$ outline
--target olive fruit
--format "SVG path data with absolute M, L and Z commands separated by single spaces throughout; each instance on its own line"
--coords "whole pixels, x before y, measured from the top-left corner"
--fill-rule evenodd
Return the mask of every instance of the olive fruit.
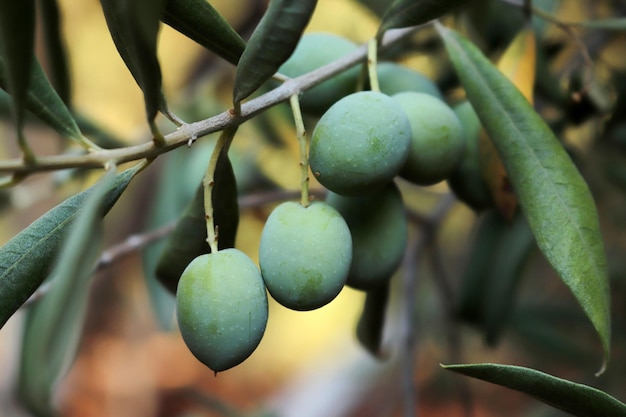
M 377 66 L 377 72 L 380 90 L 382 92 L 389 95 L 392 95 L 403 92 L 412 91 L 426 93 L 443 100 L 443 96 L 438 86 L 429 78 L 417 71 L 399 64 L 391 62 L 380 62 Z
M 247 255 L 236 249 L 225 249 L 217 252 L 198 256 L 185 269 L 178 284 L 176 298 L 177 319 L 183 339 L 190 350 L 200 361 L 216 372 L 225 370 L 237 365 L 251 355 L 258 345 L 264 333 L 268 317 L 268 301 L 265 287 L 259 270 Z
M 446 179 L 459 164 L 463 156 L 465 148 L 465 140 L 460 122 L 453 110 L 443 101 L 428 94 L 416 92 L 405 92 L 391 96 L 405 111 L 411 124 L 412 136 L 410 151 L 406 163 L 400 171 L 400 176 L 418 185 L 431 185 Z
M 406 161 L 411 141 L 411 126 L 407 117 L 401 106 L 387 95 L 371 91 L 361 91 L 347 96 L 335 103 L 320 119 L 315 127 L 311 138 L 309 159 L 311 170 L 321 184 L 330 190 L 339 194 L 350 195 L 362 194 L 379 189 L 394 178 Z
M 455 195 L 473 209 L 479 211 L 491 207 L 494 205 L 490 190 L 483 176 L 481 167 L 479 143 L 479 137 L 482 126 L 480 121 L 469 101 L 463 101 L 455 106 L 453 109 L 457 115 L 463 127 L 466 143 L 465 153 L 460 163 L 447 180 L 448 184 Z
M 315 70 L 336 60 L 356 50 L 358 46 L 353 42 L 336 34 L 326 33 L 309 33 L 303 35 L 290 58 L 280 67 L 279 72 L 289 77 L 293 78 Z M 320 115 L 339 99 L 355 90 L 359 71 L 359 67 L 353 67 L 317 85 L 304 93 L 300 99 L 300 103 L 304 112 Z
M 380 190 L 373 193 L 361 196 L 342 196 L 331 192 L 327 195 L 326 202 L 337 209 L 344 218 L 351 232 L 353 247 L 353 255 L 347 283 L 351 287 L 362 290 L 368 290 L 385 284 L 392 276 L 402 261 L 407 243 L 407 219 L 401 194 L 396 184 L 392 182 Z
M 284 202 L 276 207 L 268 218 L 261 235 L 259 257 L 261 272 L 267 288 L 274 299 L 287 308 L 298 310 L 312 310 L 325 305 L 337 296 L 345 284 L 352 257 L 352 243 L 349 229 L 344 219 L 334 208 L 323 202 L 313 202 L 307 208 L 296 202 Z

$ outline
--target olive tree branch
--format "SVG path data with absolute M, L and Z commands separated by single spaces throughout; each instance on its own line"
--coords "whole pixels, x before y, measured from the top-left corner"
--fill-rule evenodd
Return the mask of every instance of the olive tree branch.
M 26 164 L 22 158 L 11 159 L 0 161 L 0 172 L 19 175 L 73 168 L 87 168 L 91 169 L 102 168 L 107 161 L 114 161 L 118 164 L 143 159 L 153 159 L 162 154 L 184 145 L 190 145 L 198 138 L 239 125 L 271 107 L 288 100 L 292 95 L 301 93 L 365 60 L 367 55 L 367 45 L 363 45 L 355 51 L 323 67 L 298 77 L 290 79 L 271 91 L 241 104 L 241 115 L 236 115 L 232 109 L 203 120 L 182 125 L 176 130 L 164 136 L 164 142 L 157 147 L 153 141 L 121 148 L 96 150 L 80 155 L 68 155 L 37 156 L 36 163 Z M 402 40 L 424 25 L 410 28 L 390 30 L 386 34 L 380 46 L 381 50 Z

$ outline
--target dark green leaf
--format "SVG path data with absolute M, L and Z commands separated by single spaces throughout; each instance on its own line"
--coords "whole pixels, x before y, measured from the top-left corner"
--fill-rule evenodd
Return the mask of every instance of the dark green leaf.
M 610 300 L 606 260 L 596 207 L 588 186 L 562 146 L 544 121 L 511 82 L 472 44 L 458 33 L 437 25 L 453 64 L 466 91 L 468 97 L 501 156 L 530 227 L 541 251 L 578 300 L 599 334 L 604 350 L 606 364 L 609 358 L 610 346 Z
M 18 132 L 21 132 L 22 128 L 27 93 L 33 58 L 35 23 L 35 5 L 34 0 L 13 1 L 9 0 L 0 0 L 0 51 L 5 61 L 0 64 L 4 69 L 6 80 L 7 88 L 13 99 L 14 107 L 14 115 Z
M 167 106 L 162 91 L 162 79 L 160 66 L 157 55 L 157 40 L 160 22 L 165 10 L 166 0 L 139 0 L 135 1 L 117 0 L 101 0 L 102 6 L 109 31 L 120 55 L 143 92 L 147 118 L 153 133 L 157 133 L 154 119 L 159 111 L 167 112 Z
M 380 39 L 386 30 L 394 28 L 400 28 L 414 26 L 426 23 L 442 16 L 466 3 L 469 0 L 395 0 L 387 10 L 383 16 L 381 24 L 376 37 Z
M 503 235 L 506 231 L 507 224 L 497 210 L 488 210 L 480 219 L 472 241 L 468 262 L 464 269 L 456 312 L 457 317 L 469 323 L 481 325 L 484 323 L 485 309 L 485 299 L 486 291 L 491 282 L 490 270 L 494 259 L 494 254 Z
M 75 218 L 79 208 L 84 205 L 88 198 L 94 191 L 94 186 L 68 199 L 49 211 L 15 236 L 0 248 L 0 327 L 4 326 L 6 322 L 17 310 L 34 292 L 49 274 L 51 266 L 60 249 L 63 237 Z M 105 215 L 114 205 L 133 177 L 143 165 L 139 165 L 117 175 L 114 183 L 110 188 L 101 206 L 101 216 Z
M 29 85 L 25 99 L 25 108 L 35 115 L 52 128 L 58 132 L 61 136 L 74 140 L 87 146 L 91 145 L 89 141 L 83 136 L 74 118 L 65 104 L 53 88 L 36 58 L 31 67 Z M 3 89 L 7 88 L 7 80 L 4 73 L 0 70 L 0 85 Z M 0 56 L 0 68 L 4 61 Z
M 579 417 L 597 417 L 622 416 L 626 415 L 626 405 L 604 392 L 595 388 L 566 380 L 532 369 L 509 365 L 487 364 L 472 364 L 470 365 L 441 365 L 446 369 L 468 376 L 486 381 L 528 394 L 541 401 L 563 411 Z
M 375 288 L 367 291 L 363 310 L 359 318 L 356 331 L 357 339 L 366 350 L 375 357 L 383 357 L 385 353 L 381 351 L 386 311 L 389 299 L 389 283 L 378 288 Z
M 77 213 L 75 219 L 63 240 L 63 246 L 48 281 L 50 288 L 43 298 L 28 310 L 23 339 L 18 394 L 24 405 L 36 415 L 54 415 L 52 397 L 55 384 L 64 376 L 74 358 L 78 345 L 86 311 L 90 284 L 94 266 L 100 253 L 103 234 L 101 208 L 108 193 L 116 179 L 115 171 L 111 170 L 94 186 L 93 190 Z
M 57 0 L 39 0 L 39 5 L 42 22 L 42 28 L 44 33 L 42 37 L 45 44 L 45 50 L 51 82 L 59 96 L 68 106 L 71 95 L 70 86 L 70 76 L 61 26 L 62 23 Z
M 157 164 L 162 163 L 156 183 L 158 187 L 153 200 L 149 202 L 150 212 L 145 226 L 147 232 L 168 226 L 175 222 L 185 210 L 196 191 L 197 185 L 201 180 L 215 143 L 207 141 L 202 141 L 194 144 L 191 149 L 185 147 L 174 150 L 159 158 Z M 172 295 L 158 280 L 155 273 L 159 259 L 167 243 L 167 239 L 161 239 L 144 248 L 143 255 L 143 268 L 148 292 L 155 315 L 163 329 L 171 329 L 174 322 L 175 299 Z M 180 172 L 185 172 L 184 181 L 181 181 Z M 201 164 L 195 161 L 200 160 Z
M 162 21 L 178 31 L 236 66 L 246 45 L 241 37 L 207 0 L 168 0 Z
M 289 57 L 293 52 L 300 38 L 314 11 L 318 0 L 271 0 L 266 12 L 251 36 L 238 64 L 235 80 L 233 96 L 235 108 L 241 100 L 245 99 L 276 73 L 279 68 Z
M 507 230 L 500 238 L 493 254 L 493 261 L 489 272 L 490 276 L 490 285 L 486 288 L 485 319 L 485 337 L 488 344 L 495 345 L 498 341 L 505 326 L 509 321 L 511 311 L 515 304 L 516 290 L 529 254 L 534 245 L 534 238 L 523 216 L 517 213 L 511 224 L 506 225 Z
M 174 294 L 183 271 L 192 260 L 202 254 L 210 252 L 207 237 L 204 203 L 204 190 L 201 183 L 194 198 L 178 222 L 174 231 L 169 237 L 156 269 L 156 276 L 163 285 Z M 231 164 L 226 153 L 222 150 L 217 163 L 214 179 L 215 183 L 212 193 L 212 199 L 215 223 L 218 228 L 218 243 L 219 249 L 234 247 L 236 234 L 239 218 L 236 181 Z

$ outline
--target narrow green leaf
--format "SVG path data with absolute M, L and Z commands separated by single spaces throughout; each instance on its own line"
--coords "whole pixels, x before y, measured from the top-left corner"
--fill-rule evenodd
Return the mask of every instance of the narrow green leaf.
M 28 310 L 23 339 L 18 389 L 18 394 L 24 405 L 36 415 L 54 415 L 52 396 L 55 385 L 65 374 L 73 361 L 78 345 L 86 311 L 90 284 L 94 266 L 100 253 L 103 234 L 101 209 L 105 199 L 116 178 L 115 171 L 111 170 L 97 183 L 76 215 L 76 219 L 71 226 L 63 240 L 63 246 L 49 279 L 50 288 L 43 298 Z
M 386 311 L 389 299 L 389 290 L 390 282 L 381 287 L 372 289 L 367 291 L 365 299 L 364 306 L 358 321 L 356 331 L 357 339 L 360 343 L 369 353 L 375 357 L 380 358 L 384 356 L 384 352 L 382 352 L 382 344 L 384 327 Z
M 458 33 L 438 25 L 438 29 L 454 66 L 466 91 L 468 97 L 501 156 L 530 227 L 540 250 L 575 296 L 593 324 L 600 337 L 604 351 L 606 365 L 609 359 L 610 347 L 610 296 L 606 260 L 596 207 L 588 186 L 562 146 L 544 121 L 515 87 L 476 47 Z
M 33 58 L 35 23 L 35 5 L 34 0 L 13 1 L 9 0 L 0 0 L 0 51 L 5 60 L 1 65 L 4 69 L 8 90 L 13 99 L 14 105 L 14 115 L 18 132 L 21 132 L 23 123 L 25 104 Z
M 456 309 L 456 316 L 460 319 L 469 323 L 479 325 L 484 324 L 485 308 L 485 301 L 487 289 L 491 282 L 490 270 L 494 260 L 494 254 L 503 235 L 506 231 L 507 225 L 500 213 L 495 210 L 489 210 L 482 215 L 476 228 L 471 245 L 471 250 L 467 265 L 465 266 L 460 288 L 458 305 Z
M 595 417 L 622 416 L 626 415 L 626 405 L 615 398 L 600 390 L 589 386 L 572 382 L 532 369 L 517 366 L 493 364 L 484 364 L 456 365 L 441 365 L 444 369 L 506 387 L 529 395 L 553 407 L 579 417 Z
M 626 18 L 606 18 L 608 19 L 590 20 L 578 22 L 572 22 L 567 24 L 573 25 L 580 26 L 592 29 L 613 30 L 618 31 L 622 31 L 626 30 Z
M 179 220 L 175 229 L 168 239 L 156 269 L 156 275 L 160 282 L 171 292 L 175 294 L 180 276 L 189 263 L 198 256 L 210 252 L 207 238 L 206 221 L 204 207 L 204 189 L 201 183 L 194 198 Z M 239 218 L 236 181 L 230 161 L 226 153 L 222 150 L 217 163 L 214 179 L 215 183 L 212 193 L 212 199 L 215 223 L 218 228 L 218 248 L 222 249 L 234 247 Z
M 156 276 L 159 281 L 170 293 L 175 294 L 180 276 L 189 263 L 198 256 L 210 252 L 207 240 L 206 222 L 204 208 L 204 190 L 200 184 L 194 197 L 178 221 L 174 230 L 167 239 L 156 267 Z
M 238 64 L 235 80 L 233 96 L 235 108 L 241 100 L 245 99 L 276 73 L 279 68 L 289 57 L 293 52 L 299 40 L 315 9 L 318 0 L 271 0 L 266 12 L 251 36 Z
M 386 30 L 394 28 L 400 28 L 414 26 L 426 23 L 432 20 L 440 17 L 465 4 L 468 0 L 395 0 L 387 9 L 384 14 L 378 31 L 377 38 L 380 39 Z
M 246 45 L 241 37 L 207 0 L 168 0 L 163 18 L 163 22 L 236 66 Z
M 53 262 L 59 252 L 63 237 L 74 220 L 78 210 L 87 200 L 94 191 L 94 186 L 66 200 L 46 213 L 15 236 L 0 248 L 0 328 L 35 291 L 49 274 Z M 102 217 L 111 209 L 136 173 L 144 166 L 140 164 L 117 175 L 114 184 L 110 187 L 101 207 Z
M 506 224 L 507 230 L 500 238 L 493 254 L 493 262 L 490 269 L 490 285 L 486 288 L 485 319 L 485 339 L 488 344 L 494 345 L 498 342 L 503 331 L 510 318 L 511 310 L 515 305 L 516 293 L 526 261 L 534 245 L 534 238 L 524 217 L 517 213 L 510 224 Z
M 162 91 L 162 81 L 161 70 L 157 55 L 157 43 L 160 21 L 164 14 L 167 0 L 139 0 L 135 1 L 117 0 L 100 0 L 109 31 L 120 55 L 143 92 L 147 119 L 154 133 L 157 134 L 154 119 L 159 111 L 167 112 L 167 106 Z
M 84 137 L 71 113 L 51 84 L 38 61 L 34 59 L 30 72 L 29 84 L 25 99 L 25 108 L 35 115 L 65 138 L 68 138 L 88 146 L 92 144 Z M 0 69 L 0 87 L 6 90 L 8 81 L 5 73 Z M 2 66 L 5 61 L 0 55 L 0 67 Z
M 59 96 L 64 102 L 69 105 L 71 94 L 70 74 L 69 69 L 64 41 L 62 34 L 62 22 L 57 0 L 38 0 L 40 15 L 42 20 L 43 38 L 51 82 Z
M 170 225 L 180 217 L 193 197 L 206 169 L 206 162 L 210 157 L 215 142 L 199 141 L 191 148 L 180 148 L 168 153 L 160 158 L 156 163 L 160 164 L 158 178 L 156 179 L 158 186 L 153 200 L 149 201 L 149 213 L 144 227 L 147 232 Z M 175 298 L 158 280 L 155 273 L 159 259 L 166 245 L 167 239 L 160 239 L 144 249 L 142 256 L 144 276 L 153 311 L 162 329 L 171 330 L 174 323 Z M 180 176 L 180 172 L 185 172 L 183 182 Z M 196 157 L 201 160 L 201 164 L 195 162 Z

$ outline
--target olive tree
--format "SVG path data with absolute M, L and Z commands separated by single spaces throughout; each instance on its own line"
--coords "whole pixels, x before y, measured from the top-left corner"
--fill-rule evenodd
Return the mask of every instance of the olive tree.
M 563 20 L 554 2 L 498 0 L 422 0 L 362 1 L 380 18 L 378 28 L 363 45 L 335 34 L 306 34 L 317 0 L 270 0 L 250 33 L 241 34 L 206 0 L 101 0 L 100 6 L 116 49 L 143 94 L 148 137 L 138 144 L 119 139 L 83 116 L 72 102 L 67 56 L 60 26 L 60 8 L 55 0 L 0 3 L 0 82 L 4 114 L 12 129 L 3 142 L 8 156 L 0 160 L 2 192 L 10 203 L 13 189 L 34 176 L 57 175 L 57 187 L 81 178 L 88 185 L 51 208 L 0 247 L 0 319 L 3 326 L 19 311 L 25 311 L 17 385 L 18 401 L 34 416 L 57 415 L 53 399 L 56 385 L 71 367 L 78 348 L 95 273 L 117 261 L 121 255 L 160 242 L 145 273 L 157 316 L 171 319 L 176 311 L 179 331 L 192 353 L 216 374 L 244 364 L 262 340 L 272 299 L 292 310 L 322 309 L 347 286 L 363 293 L 363 309 L 355 328 L 356 340 L 373 359 L 400 362 L 404 401 L 397 405 L 407 415 L 415 415 L 418 390 L 412 377 L 419 338 L 418 280 L 425 264 L 430 265 L 435 291 L 441 298 L 449 352 L 439 370 L 448 380 L 465 381 L 460 374 L 519 391 L 575 416 L 626 416 L 626 405 L 600 389 L 526 366 L 498 363 L 468 363 L 458 328 L 468 323 L 492 347 L 522 326 L 516 306 L 522 280 L 535 253 L 572 295 L 603 359 L 595 362 L 598 379 L 612 367 L 611 272 L 620 273 L 618 260 L 607 257 L 608 244 L 600 225 L 611 225 L 599 203 L 618 197 L 625 178 L 618 151 L 623 136 L 624 74 L 609 67 L 601 78 L 594 61 L 611 46 L 625 47 L 618 34 L 626 28 L 619 2 L 604 1 L 605 17 L 575 21 Z M 201 182 L 191 184 L 192 192 L 174 197 L 175 181 L 164 197 L 187 208 L 177 211 L 174 223 L 134 235 L 111 250 L 103 250 L 105 216 L 159 160 L 179 148 L 197 148 L 210 139 L 212 145 Z M 161 26 L 168 25 L 233 67 L 228 109 L 187 120 L 164 94 L 158 43 Z M 259 160 L 237 161 L 232 148 L 244 123 L 253 123 L 277 108 L 288 112 L 298 157 L 294 164 L 300 189 L 286 190 L 258 169 Z M 463 249 L 465 268 L 450 268 L 438 241 L 445 220 L 459 206 L 471 211 L 475 229 Z M 260 237 L 259 266 L 235 245 L 243 206 L 275 204 Z M 402 56 L 417 50 L 437 60 L 441 72 L 434 80 L 401 64 Z M 41 155 L 29 134 L 32 124 L 41 124 L 62 143 L 57 153 Z M 414 209 L 412 201 L 432 185 L 438 202 L 424 213 Z M 243 170 L 252 170 L 262 198 L 250 202 L 241 177 Z M 575 63 L 565 68 L 556 61 L 560 49 L 574 49 Z M 183 161 L 157 180 L 163 184 L 191 168 Z M 573 128 L 591 144 L 581 150 L 565 139 Z M 469 416 L 468 384 L 459 383 L 458 394 Z M 568 35 L 555 43 L 546 34 L 547 25 Z M 396 319 L 405 327 L 387 337 L 386 326 Z M 271 141 L 273 118 L 264 119 L 266 141 Z M 531 322 L 532 329 L 553 329 L 540 319 Z M 35 47 L 38 30 L 45 34 L 42 48 Z M 140 208 L 147 214 L 156 210 L 157 203 Z M 599 133 L 578 128 L 593 123 Z

